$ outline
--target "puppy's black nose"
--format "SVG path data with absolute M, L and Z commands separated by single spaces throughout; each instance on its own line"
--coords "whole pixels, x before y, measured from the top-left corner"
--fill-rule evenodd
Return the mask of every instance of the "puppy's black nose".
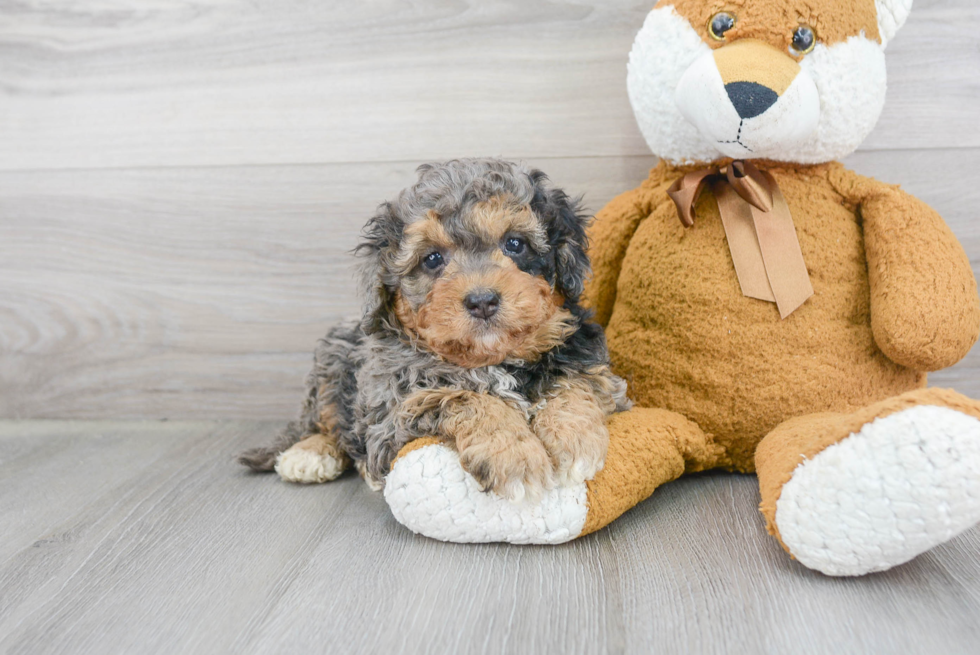
M 753 82 L 733 82 L 725 85 L 725 89 L 735 109 L 742 119 L 749 119 L 761 115 L 776 103 L 779 97 L 776 92 L 763 85 Z
M 487 320 L 494 316 L 498 312 L 500 301 L 500 295 L 494 291 L 486 290 L 481 290 L 469 293 L 462 302 L 470 314 L 476 318 Z

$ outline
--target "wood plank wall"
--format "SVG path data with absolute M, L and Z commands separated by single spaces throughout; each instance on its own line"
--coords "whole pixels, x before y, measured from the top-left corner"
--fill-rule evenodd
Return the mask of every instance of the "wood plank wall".
M 436 0 L 356 2 L 283 0 L 101 0 L 0 0 L 0 418 L 279 418 L 294 415 L 313 343 L 331 321 L 357 312 L 347 252 L 375 206 L 410 182 L 419 161 L 469 155 L 497 155 L 529 161 L 596 210 L 617 193 L 638 185 L 654 162 L 636 128 L 626 96 L 625 65 L 631 42 L 653 1 Z M 980 229 L 974 220 L 980 203 L 980 48 L 977 35 L 980 7 L 974 0 L 917 0 L 910 22 L 889 47 L 890 86 L 888 105 L 876 131 L 847 163 L 860 172 L 898 183 L 939 209 L 959 236 L 976 266 L 980 261 Z M 975 351 L 964 363 L 932 379 L 980 397 L 980 356 Z

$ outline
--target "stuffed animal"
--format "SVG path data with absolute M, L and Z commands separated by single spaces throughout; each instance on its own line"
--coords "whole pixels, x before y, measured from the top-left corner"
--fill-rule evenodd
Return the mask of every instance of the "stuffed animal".
M 716 468 L 757 473 L 767 530 L 803 565 L 831 575 L 859 575 L 896 566 L 951 538 L 980 519 L 980 403 L 950 390 L 926 388 L 926 373 L 949 366 L 965 356 L 980 333 L 980 301 L 968 258 L 940 215 L 899 188 L 857 175 L 834 161 L 853 152 L 872 130 L 883 107 L 886 84 L 884 48 L 906 20 L 913 0 L 661 0 L 648 16 L 630 54 L 627 88 L 641 131 L 661 161 L 641 186 L 616 198 L 598 214 L 590 235 L 594 275 L 585 293 L 598 321 L 605 326 L 614 371 L 627 380 L 636 408 L 609 418 L 610 443 L 605 467 L 588 483 L 552 490 L 540 503 L 519 505 L 480 491 L 451 450 L 428 438 L 405 446 L 387 479 L 385 495 L 397 519 L 416 532 L 450 541 L 562 542 L 600 529 L 662 485 L 686 473 Z

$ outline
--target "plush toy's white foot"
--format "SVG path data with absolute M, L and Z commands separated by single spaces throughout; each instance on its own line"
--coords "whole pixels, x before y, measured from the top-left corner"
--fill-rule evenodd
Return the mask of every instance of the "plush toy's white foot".
M 587 514 L 586 487 L 584 483 L 546 491 L 541 501 L 516 503 L 505 499 L 492 492 L 483 492 L 473 477 L 462 468 L 456 452 L 442 445 L 432 444 L 409 452 L 397 460 L 385 481 L 385 497 L 396 519 L 414 532 L 439 540 L 466 543 L 480 543 L 495 542 L 553 544 L 568 541 L 580 535 L 585 524 Z
M 954 410 L 935 406 L 918 406 L 879 419 L 799 465 L 783 488 L 776 506 L 775 520 L 782 540 L 800 563 L 829 575 L 860 575 L 897 566 L 948 540 L 980 521 L 980 420 Z
M 294 447 L 283 452 L 277 457 L 275 469 L 282 479 L 286 481 L 300 483 L 322 483 L 336 479 L 344 471 L 344 465 L 336 458 L 328 454 L 320 454 L 312 451 Z

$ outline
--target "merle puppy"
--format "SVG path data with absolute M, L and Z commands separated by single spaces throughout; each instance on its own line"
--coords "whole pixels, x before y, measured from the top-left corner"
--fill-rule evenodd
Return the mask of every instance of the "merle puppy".
M 420 166 L 417 183 L 383 205 L 365 227 L 357 253 L 365 259 L 362 282 L 366 300 L 362 320 L 336 326 L 318 343 L 301 417 L 288 425 L 271 446 L 245 451 L 239 461 L 257 471 L 276 470 L 284 480 L 300 482 L 332 481 L 353 463 L 370 486 L 379 489 L 400 449 L 415 438 L 434 435 L 456 446 L 463 466 L 484 488 L 514 500 L 537 497 L 553 484 L 590 480 L 603 465 L 608 443 L 605 416 L 628 408 L 625 382 L 611 373 L 603 332 L 579 303 L 588 269 L 585 228 L 588 222 L 575 201 L 549 183 L 543 172 L 497 159 L 465 159 Z

